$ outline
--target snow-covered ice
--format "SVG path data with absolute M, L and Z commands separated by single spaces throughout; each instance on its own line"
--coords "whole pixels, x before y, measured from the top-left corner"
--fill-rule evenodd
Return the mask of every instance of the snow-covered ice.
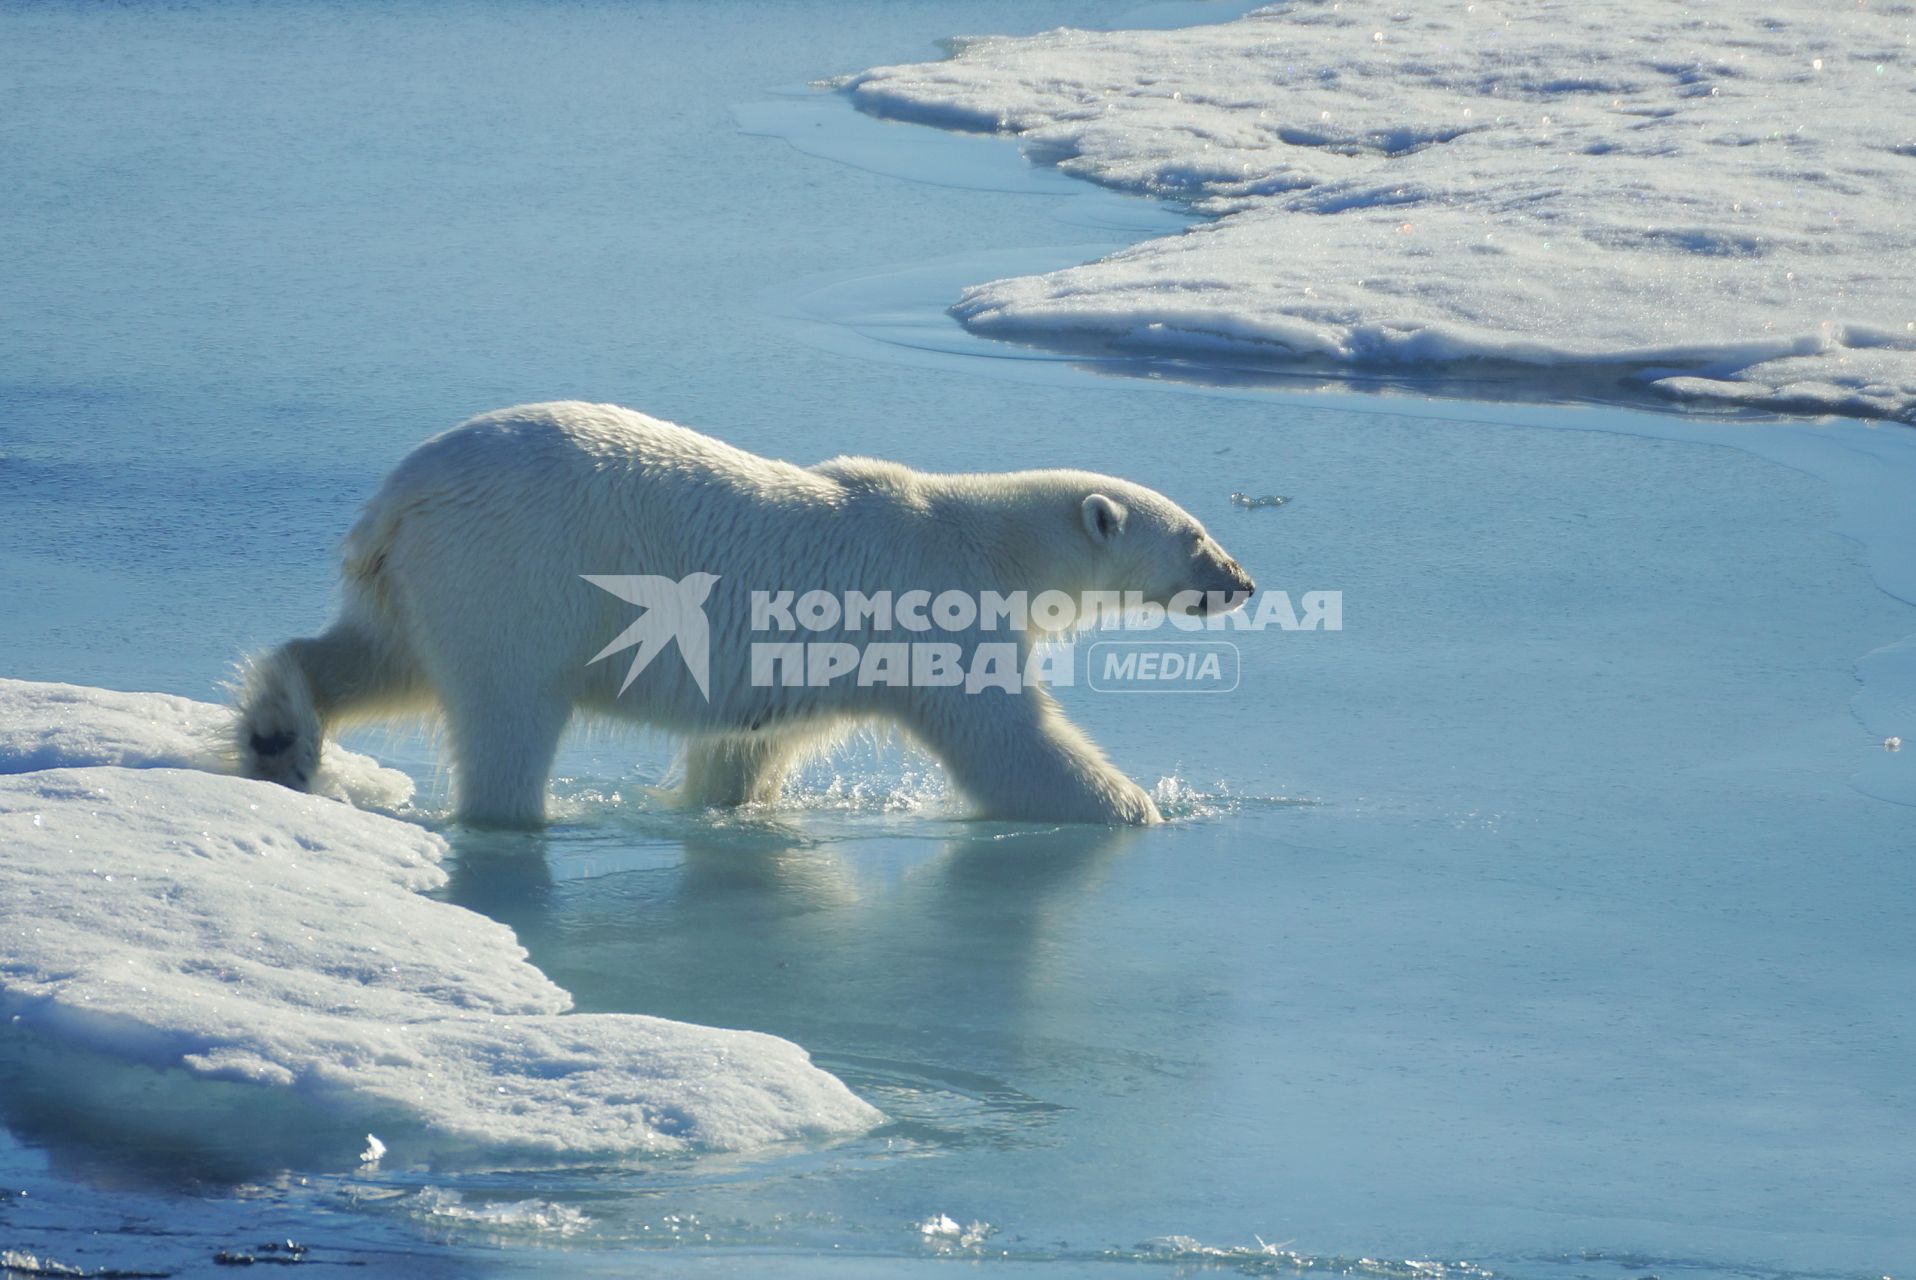
M 0 678 L 0 775 L 59 767 L 106 766 L 192 769 L 217 773 L 232 773 L 236 763 L 231 747 L 234 716 L 229 708 L 161 693 L 131 693 L 63 684 Z M 407 775 L 328 742 L 314 784 L 315 793 L 371 809 L 394 810 L 412 797 L 413 783 Z
M 1061 347 L 1284 368 L 1434 367 L 1448 377 L 1527 369 L 1569 391 L 1629 383 L 1667 396 L 1783 410 L 1916 418 L 1916 315 L 1907 286 L 1916 267 L 1916 49 L 1916 8 L 1907 4 L 1739 3 L 1457 3 L 1410 7 L 1364 0 L 1297 0 L 1220 24 L 1167 31 L 1081 31 L 955 40 L 948 61 L 871 69 L 844 82 L 860 109 L 891 118 L 1016 136 L 1032 158 L 1111 187 L 1185 201 L 1217 220 L 1077 267 L 968 288 L 953 310 L 976 333 Z
M 171 765 L 223 711 L 182 699 L 8 682 L 4 713 L 7 758 L 32 766 L 0 781 L 0 1005 L 14 1037 L 123 1064 L 280 1090 L 342 1125 L 336 1162 L 348 1166 L 361 1148 L 404 1162 L 506 1152 L 565 1158 L 749 1146 L 869 1128 L 878 1114 L 784 1039 L 625 1014 L 565 1014 L 572 999 L 530 963 L 508 927 L 421 893 L 444 884 L 442 837 L 406 822 L 263 783 Z M 73 764 L 104 757 L 150 766 Z

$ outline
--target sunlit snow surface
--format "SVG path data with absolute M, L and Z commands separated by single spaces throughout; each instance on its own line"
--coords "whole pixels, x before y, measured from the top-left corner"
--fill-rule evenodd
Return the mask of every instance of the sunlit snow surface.
M 217 773 L 233 773 L 232 717 L 228 708 L 161 693 L 130 693 L 58 683 L 0 679 L 0 775 L 66 767 L 107 766 L 192 769 Z M 414 792 L 409 776 L 330 742 L 325 746 L 314 792 L 364 807 L 390 811 L 406 803 Z
M 58 767 L 62 746 L 85 765 L 102 755 L 163 764 L 224 710 L 182 699 L 0 681 L 0 761 L 30 760 L 31 769 L 0 780 L 0 1013 L 11 1019 L 10 1065 L 66 1091 L 75 1110 L 116 1109 L 128 1082 L 112 1065 L 179 1074 L 169 1106 L 127 1106 L 119 1123 L 181 1128 L 226 1121 L 235 1098 L 222 1091 L 197 1108 L 190 1079 L 235 1082 L 289 1092 L 313 1112 L 287 1124 L 295 1153 L 325 1168 L 383 1156 L 400 1164 L 509 1154 L 570 1158 L 745 1147 L 871 1127 L 879 1116 L 786 1040 L 629 1014 L 563 1015 L 572 999 L 531 965 L 507 926 L 419 893 L 445 884 L 443 839 L 419 826 L 271 785 L 184 768 Z M 372 762 L 342 752 L 340 763 L 367 774 Z M 41 744 L 30 756 L 13 746 L 29 736 Z M 136 735 L 142 707 L 152 730 Z
M 1166 31 L 1054 31 L 1032 37 L 955 40 L 949 61 L 873 69 L 845 81 L 857 106 L 891 118 L 1016 135 L 1030 156 L 1110 187 L 1184 200 L 1219 220 L 1076 267 L 967 288 L 953 311 L 974 332 L 1053 346 L 1304 369 L 1431 365 L 1454 377 L 1488 365 L 1548 371 L 1559 393 L 1623 381 L 1657 394 L 1787 410 L 1916 417 L 1916 315 L 1907 286 L 1916 262 L 1915 8 L 1907 4 L 1572 3 L 1407 5 L 1299 0 L 1221 24 Z

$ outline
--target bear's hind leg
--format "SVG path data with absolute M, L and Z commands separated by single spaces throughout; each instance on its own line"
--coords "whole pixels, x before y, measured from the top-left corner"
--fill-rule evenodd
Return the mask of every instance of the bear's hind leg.
M 776 800 L 789 769 L 804 752 L 801 734 L 759 731 L 746 734 L 707 735 L 688 739 L 685 750 L 685 777 L 678 794 L 681 803 L 701 807 L 731 807 L 751 803 L 770 803 Z
M 403 643 L 360 621 L 342 619 L 318 637 L 293 640 L 245 663 L 239 683 L 236 735 L 240 771 L 246 776 L 275 782 L 300 790 L 308 789 L 317 770 L 325 735 L 339 722 L 416 708 L 429 698 L 415 662 Z

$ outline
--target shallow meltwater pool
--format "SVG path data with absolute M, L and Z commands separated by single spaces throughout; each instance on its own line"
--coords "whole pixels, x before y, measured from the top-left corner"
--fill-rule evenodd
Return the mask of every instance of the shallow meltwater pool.
M 1183 504 L 1273 593 L 1340 592 L 1342 629 L 1231 630 L 1236 687 L 1197 695 L 1062 687 L 1065 710 L 1165 811 L 1166 825 L 1136 832 L 963 821 L 933 763 L 890 740 L 862 738 L 800 776 L 779 806 L 720 816 L 667 807 L 671 743 L 594 726 L 563 747 L 548 831 L 477 833 L 453 825 L 431 735 L 374 727 L 348 741 L 417 782 L 400 815 L 446 837 L 445 881 L 430 896 L 501 922 L 580 1014 L 647 1014 L 790 1039 L 884 1117 L 853 1137 L 581 1163 L 476 1155 L 424 1166 L 371 1158 L 302 1103 L 14 1034 L 0 1043 L 0 1274 L 206 1274 L 224 1263 L 356 1265 L 381 1275 L 896 1274 L 968 1261 L 1005 1275 L 1332 1271 L 1374 1277 L 1850 1277 L 1901 1274 L 1915 1257 L 1912 1045 L 1915 754 L 1882 746 L 1916 724 L 1909 510 L 1916 446 L 1901 425 L 1664 416 L 1613 408 L 1238 385 L 1195 371 L 1062 358 L 967 336 L 943 311 L 962 285 L 1084 261 L 1193 219 L 1032 168 L 1010 143 L 870 120 L 809 80 L 935 55 L 940 36 L 1128 22 L 1104 4 L 961 2 L 849 11 L 826 3 L 329 11 L 234 3 L 183 11 L 46 6 L 0 16 L 0 98 L 14 121 L 0 409 L 0 676 L 212 699 L 237 655 L 325 625 L 341 535 L 382 474 L 419 439 L 483 409 L 562 396 L 623 403 L 795 462 L 864 453 L 935 471 L 1072 465 L 1131 477 Z M 1206 21 L 1203 4 L 1140 10 L 1140 21 Z M 163 1135 L 127 1141 L 129 1118 L 178 1117 Z

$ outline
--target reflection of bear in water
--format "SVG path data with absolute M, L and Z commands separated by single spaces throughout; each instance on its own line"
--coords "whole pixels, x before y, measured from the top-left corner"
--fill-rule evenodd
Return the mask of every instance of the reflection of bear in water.
M 869 459 L 840 458 L 810 469 L 753 455 L 688 430 L 616 407 L 557 402 L 485 414 L 420 445 L 387 479 L 345 540 L 343 612 L 325 634 L 288 643 L 250 663 L 241 699 L 240 754 L 250 774 L 302 788 L 310 783 L 325 732 L 344 722 L 427 711 L 444 714 L 459 812 L 468 821 L 530 826 L 544 820 L 545 785 L 559 737 L 576 709 L 686 735 L 685 799 L 700 804 L 773 800 L 788 769 L 863 719 L 892 722 L 939 759 L 982 817 L 1139 824 L 1159 819 L 1153 802 L 1070 724 L 1044 690 L 860 680 L 858 672 L 820 683 L 788 684 L 754 668 L 754 642 L 954 644 L 969 657 L 981 643 L 1015 641 L 1021 663 L 1036 635 L 918 617 L 908 630 L 876 629 L 870 616 L 838 617 L 816 629 L 771 632 L 753 593 L 851 595 L 1067 593 L 1123 592 L 1162 606 L 1184 592 L 1246 596 L 1252 583 L 1193 517 L 1156 492 L 1118 479 L 1073 470 L 939 476 Z M 623 638 L 638 659 L 595 660 Z

